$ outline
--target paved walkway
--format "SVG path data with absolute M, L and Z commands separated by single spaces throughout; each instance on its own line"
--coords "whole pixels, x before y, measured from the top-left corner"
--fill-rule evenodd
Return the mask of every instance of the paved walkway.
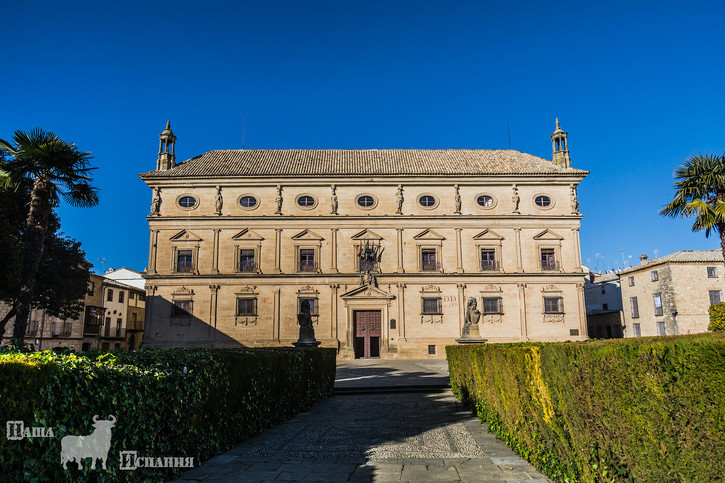
M 179 481 L 224 481 L 228 482 L 305 481 L 331 482 L 394 481 L 535 481 L 544 482 L 548 480 L 487 431 L 477 418 L 459 404 L 449 391 L 435 393 L 413 392 L 357 394 L 334 396 L 285 423 L 270 429 L 223 454 L 182 475 Z M 378 380 L 379 385 L 420 386 L 435 380 L 446 368 L 437 361 L 387 361 L 339 362 L 337 385 L 352 384 L 352 380 L 375 387 L 372 382 L 383 372 L 398 380 Z

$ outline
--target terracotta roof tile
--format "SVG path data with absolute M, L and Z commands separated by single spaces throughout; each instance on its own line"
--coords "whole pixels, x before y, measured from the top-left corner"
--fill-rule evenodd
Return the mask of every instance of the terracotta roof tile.
M 352 176 L 441 175 L 587 175 L 587 171 L 571 168 L 559 168 L 548 160 L 514 150 L 483 150 L 461 149 L 425 150 L 409 149 L 331 150 L 313 149 L 309 150 L 214 150 L 185 161 L 167 171 L 152 171 L 141 174 L 142 178 L 273 176 Z

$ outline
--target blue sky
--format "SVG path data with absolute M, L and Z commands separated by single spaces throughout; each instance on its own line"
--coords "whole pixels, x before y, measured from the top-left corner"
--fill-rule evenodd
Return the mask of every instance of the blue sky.
M 675 2 L 399 1 L 162 1 L 158 2 L 0 2 L 0 49 L 5 67 L 1 80 L 0 138 L 9 139 L 15 130 L 41 126 L 93 153 L 101 202 L 95 209 L 60 208 L 64 231 L 80 241 L 96 269 L 125 266 L 143 271 L 148 259 L 147 221 L 151 192 L 136 175 L 154 168 L 160 132 L 169 118 L 177 138 L 177 158 L 186 159 L 212 149 L 241 148 L 243 112 L 247 111 L 246 148 L 507 148 L 507 117 L 510 121 L 512 148 L 551 159 L 550 134 L 557 116 L 568 133 L 573 166 L 592 172 L 580 187 L 582 258 L 598 268 L 622 266 L 622 254 L 636 261 L 641 253 L 664 255 L 682 249 L 716 249 L 720 241 L 690 231 L 691 221 L 664 219 L 656 213 L 672 196 L 672 170 L 693 153 L 725 153 L 725 38 L 722 34 L 725 2 Z

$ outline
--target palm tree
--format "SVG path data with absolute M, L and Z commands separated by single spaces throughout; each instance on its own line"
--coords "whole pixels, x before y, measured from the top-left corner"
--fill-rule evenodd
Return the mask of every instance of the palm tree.
M 704 230 L 707 238 L 713 230 L 719 234 L 721 249 L 725 259 L 725 156 L 707 155 L 692 156 L 684 163 L 676 168 L 674 174 L 676 192 L 673 201 L 660 210 L 660 215 L 674 217 L 695 217 L 695 221 L 692 227 L 693 231 Z
M 13 334 L 13 339 L 22 341 L 30 312 L 34 286 L 40 260 L 43 252 L 45 237 L 48 229 L 50 214 L 61 198 L 71 205 L 79 207 L 89 207 L 97 205 L 98 201 L 97 189 L 90 185 L 92 179 L 89 175 L 94 168 L 90 166 L 91 153 L 78 151 L 75 144 L 63 141 L 53 133 L 35 127 L 30 132 L 16 131 L 13 137 L 14 145 L 0 139 L 0 150 L 4 150 L 12 158 L 3 162 L 2 169 L 4 176 L 0 177 L 3 187 L 18 186 L 28 183 L 32 185 L 30 201 L 23 238 L 23 252 L 19 294 Z

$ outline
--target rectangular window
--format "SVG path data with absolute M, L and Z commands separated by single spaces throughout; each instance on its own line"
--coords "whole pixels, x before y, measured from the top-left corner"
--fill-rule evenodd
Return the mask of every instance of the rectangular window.
M 483 297 L 483 314 L 498 314 L 502 313 L 502 299 L 498 297 Z
M 125 292 L 121 291 L 119 291 L 119 302 L 122 303 L 124 302 L 124 296 Z
M 442 314 L 442 302 L 441 304 L 442 299 L 439 297 L 435 298 L 422 298 L 422 314 Z
M 135 296 L 135 293 L 131 292 L 129 292 L 129 300 L 134 300 Z
M 310 308 L 310 314 L 313 316 L 319 316 L 318 308 L 319 310 L 318 303 L 318 299 L 310 297 L 299 297 L 298 300 L 298 314 L 301 313 L 302 303 L 304 301 L 308 301 Z
M 655 316 L 659 316 L 663 315 L 663 308 L 661 294 L 660 292 L 655 292 L 653 295 L 654 306 Z
M 658 281 L 658 272 L 657 270 L 653 270 L 651 273 L 651 280 L 654 281 Z
M 112 289 L 108 289 L 107 292 L 107 301 L 113 301 L 113 291 Z
M 563 302 L 561 297 L 544 297 L 544 313 L 563 313 Z
M 437 258 L 436 249 L 421 249 L 421 267 L 423 271 L 434 271 L 438 270 Z
M 722 299 L 720 290 L 709 290 L 709 295 L 710 305 L 714 305 L 720 303 L 721 303 Z
M 116 337 L 120 337 L 122 328 L 122 319 L 120 318 L 117 319 L 116 332 Z
M 190 317 L 192 314 L 192 300 L 174 300 L 172 308 L 172 317 Z
M 606 311 L 608 310 L 608 304 L 604 303 L 606 304 L 603 304 L 603 310 Z
M 665 324 L 663 320 L 662 322 L 656 322 L 658 336 L 665 336 L 666 334 Z
M 105 320 L 105 328 L 104 333 L 105 331 L 105 336 L 110 336 L 111 317 L 106 317 Z
M 256 298 L 237 298 L 237 316 L 252 316 L 257 315 L 256 310 Z
M 558 268 L 557 263 L 555 257 L 555 249 L 551 248 L 542 248 L 540 253 L 541 257 L 541 266 L 542 270 L 557 270 Z
M 495 249 L 481 249 L 481 268 L 483 271 L 492 270 L 497 270 L 497 266 L 495 254 Z
M 606 294 L 606 289 L 603 285 L 601 288 L 601 294 Z
M 641 330 L 640 323 L 633 323 L 633 327 L 634 337 L 641 337 Z
M 299 271 L 306 272 L 312 272 L 316 271 L 315 256 L 315 249 L 299 249 Z
M 145 294 L 141 293 L 139 293 L 138 296 L 138 300 L 141 301 L 145 301 Z
M 639 318 L 638 300 L 636 296 L 634 297 L 630 297 L 631 313 L 632 318 Z
M 431 355 L 435 355 L 436 353 L 436 345 L 428 345 L 428 354 Z
M 717 278 L 717 271 L 716 267 L 707 267 L 707 274 L 708 278 Z
M 193 271 L 193 267 L 192 250 L 177 250 L 177 272 L 189 273 Z
M 87 293 L 92 296 L 93 294 L 94 296 L 95 283 L 91 281 L 89 281 Z
M 240 249 L 239 254 L 239 272 L 255 272 L 256 270 L 255 249 Z
M 630 286 L 634 286 L 635 284 L 634 276 L 629 276 L 628 279 L 628 285 Z

